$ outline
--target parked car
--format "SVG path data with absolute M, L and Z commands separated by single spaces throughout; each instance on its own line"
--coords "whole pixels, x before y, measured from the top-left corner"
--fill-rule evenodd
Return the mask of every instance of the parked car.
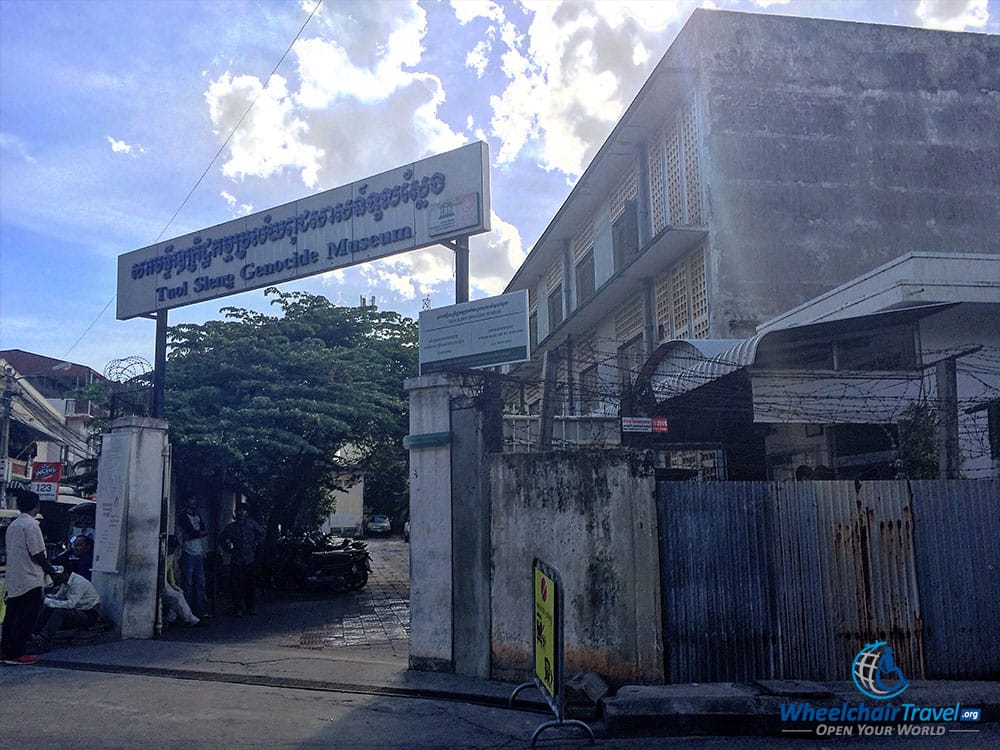
M 391 533 L 391 523 L 389 517 L 384 515 L 374 515 L 368 523 L 368 534 L 385 534 L 387 535 Z

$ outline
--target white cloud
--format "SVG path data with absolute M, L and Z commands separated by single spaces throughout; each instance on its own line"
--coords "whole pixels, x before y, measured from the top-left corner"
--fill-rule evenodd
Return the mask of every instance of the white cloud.
M 575 176 L 581 173 L 637 91 L 669 41 L 663 32 L 667 24 L 683 19 L 698 0 L 676 3 L 622 2 L 618 0 L 569 1 L 525 0 L 524 7 L 534 14 L 526 38 L 504 33 L 500 38 L 508 48 L 502 56 L 502 69 L 509 82 L 505 90 L 491 100 L 493 113 L 490 133 L 501 141 L 496 163 L 507 165 L 526 152 L 533 153 L 541 167 Z
M 754 5 L 760 8 L 768 8 L 773 6 L 788 5 L 792 0 L 753 0 Z
M 221 191 L 220 195 L 226 202 L 234 216 L 246 216 L 253 212 L 253 204 L 244 203 L 237 206 L 239 202 L 237 198 L 227 191 Z
M 309 28 L 315 34 L 296 43 L 292 53 L 297 66 L 295 78 L 274 77 L 265 91 L 259 77 L 226 73 L 211 83 L 206 97 L 213 122 L 221 139 L 230 132 L 255 97 L 260 97 L 232 139 L 224 165 L 224 173 L 234 178 L 267 177 L 287 170 L 298 171 L 304 184 L 312 189 L 343 184 L 384 169 L 386 164 L 402 163 L 463 145 L 467 140 L 437 116 L 446 94 L 437 76 L 414 69 L 420 63 L 422 40 L 426 33 L 426 13 L 413 1 L 390 3 L 340 3 L 324 5 Z
M 916 9 L 916 15 L 922 25 L 926 27 L 954 31 L 972 30 L 985 28 L 989 21 L 988 0 L 921 0 Z
M 105 137 L 107 141 L 111 146 L 114 153 L 124 153 L 137 157 L 138 154 L 145 153 L 145 149 L 140 144 L 129 144 L 122 140 L 118 140 L 109 135 Z
M 497 3 L 490 0 L 451 0 L 451 4 L 457 20 L 463 25 L 479 18 L 484 18 L 494 21 L 501 21 L 505 15 L 502 7 Z
M 16 136 L 6 133 L 0 132 L 0 150 L 16 153 L 24 162 L 32 164 L 38 163 L 36 159 L 29 151 L 28 147 L 24 140 Z
M 287 91 L 285 80 L 279 76 L 274 76 L 265 90 L 257 77 L 246 75 L 232 77 L 228 71 L 211 84 L 205 95 L 213 125 L 220 139 L 225 139 L 247 113 L 230 141 L 228 158 L 223 165 L 223 174 L 237 180 L 248 176 L 267 177 L 281 172 L 287 168 L 300 170 L 303 183 L 310 187 L 316 186 L 318 172 L 324 154 L 323 150 L 305 141 L 310 126 L 296 114 L 293 102 Z
M 477 73 L 477 78 L 482 78 L 488 64 L 491 50 L 491 46 L 489 42 L 485 40 L 480 40 L 467 54 L 465 64 Z

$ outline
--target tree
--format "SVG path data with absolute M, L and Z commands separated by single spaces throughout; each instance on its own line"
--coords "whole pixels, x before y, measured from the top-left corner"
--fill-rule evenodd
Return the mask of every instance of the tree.
M 402 382 L 417 372 L 417 333 L 415 321 L 373 308 L 340 308 L 322 297 L 303 293 L 284 293 L 272 288 L 264 291 L 281 310 L 281 317 L 235 308 L 222 308 L 226 320 L 175 326 L 169 330 L 171 350 L 168 363 L 166 408 L 174 450 L 173 464 L 192 484 L 215 491 L 232 490 L 247 496 L 268 520 L 269 529 L 311 526 L 329 511 L 329 490 L 336 488 L 339 476 L 375 465 L 398 473 L 390 482 L 405 483 L 406 465 L 402 440 L 407 428 L 407 403 Z
M 925 402 L 911 402 L 898 421 L 899 442 L 896 463 L 896 479 L 937 479 L 939 475 L 937 444 L 938 425 L 933 406 Z

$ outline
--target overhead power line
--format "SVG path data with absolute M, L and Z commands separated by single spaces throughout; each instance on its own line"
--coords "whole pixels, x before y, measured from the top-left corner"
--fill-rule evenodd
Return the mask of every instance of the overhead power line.
M 271 80 L 303 33 L 306 27 L 322 5 L 323 0 L 317 0 L 316 4 L 296 34 L 272 69 L 259 93 L 248 106 L 243 114 L 231 130 L 223 143 L 215 153 L 194 184 L 158 235 L 154 243 L 160 240 L 196 191 L 212 167 L 226 148 L 247 117 L 262 94 L 267 88 Z M 113 295 L 91 323 L 67 351 L 61 357 L 66 358 L 86 336 L 114 301 L 117 295 Z

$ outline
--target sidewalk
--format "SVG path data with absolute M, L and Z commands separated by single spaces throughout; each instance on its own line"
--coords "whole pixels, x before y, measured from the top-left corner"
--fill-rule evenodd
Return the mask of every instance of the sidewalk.
M 155 675 L 175 678 L 242 683 L 339 692 L 380 693 L 505 706 L 515 685 L 450 674 L 409 671 L 408 656 L 398 645 L 376 644 L 319 649 L 275 645 L 275 639 L 240 636 L 228 621 L 202 629 L 184 631 L 189 640 L 118 641 L 60 648 L 42 656 L 43 664 L 50 666 Z M 625 686 L 603 701 L 599 720 L 589 721 L 599 736 L 768 735 L 817 724 L 782 724 L 781 704 L 808 703 L 812 708 L 854 706 L 865 701 L 852 683 L 825 684 L 790 681 L 762 681 L 750 684 L 721 683 L 697 685 Z M 993 682 L 923 681 L 914 683 L 895 704 L 909 703 L 922 707 L 948 707 L 960 703 L 962 707 L 982 709 L 982 722 L 1000 722 L 1000 684 Z M 545 711 L 537 690 L 526 690 L 518 695 L 519 706 Z M 962 724 L 969 729 L 980 725 Z
M 400 542 L 388 541 L 371 545 L 376 566 L 368 586 L 359 592 L 327 596 L 287 593 L 265 595 L 259 606 L 259 616 L 238 619 L 218 614 L 207 628 L 169 628 L 159 640 L 98 641 L 58 647 L 40 657 L 44 666 L 328 691 L 374 693 L 459 701 L 505 707 L 516 685 L 458 675 L 409 671 L 408 549 Z M 694 685 L 626 686 L 601 701 L 598 718 L 586 719 L 600 736 L 731 734 L 760 735 L 815 728 L 817 722 L 781 723 L 781 705 L 808 703 L 814 709 L 869 704 L 851 682 L 826 684 L 798 681 L 761 681 L 749 684 L 722 683 Z M 1000 722 L 1000 682 L 917 681 L 892 705 L 981 708 L 981 722 Z M 547 713 L 539 693 L 533 689 L 518 693 L 518 706 Z

